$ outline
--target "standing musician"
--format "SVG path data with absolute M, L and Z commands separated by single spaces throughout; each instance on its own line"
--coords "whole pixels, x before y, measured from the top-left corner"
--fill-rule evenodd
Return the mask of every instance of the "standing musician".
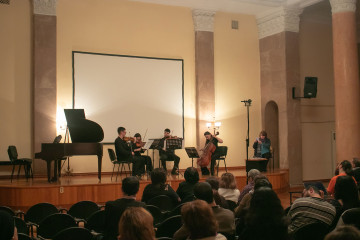
M 137 132 L 134 136 L 135 140 L 132 144 L 132 148 L 134 152 L 134 156 L 136 156 L 141 157 L 146 165 L 146 170 L 147 172 L 151 172 L 153 170 L 152 161 L 150 156 L 142 155 L 140 154 L 145 152 L 146 151 L 142 148 L 144 144 L 142 141 L 142 138 L 140 134 L 138 133 Z
M 174 166 L 172 170 L 171 174 L 176 175 L 180 174 L 177 172 L 180 160 L 180 157 L 176 156 L 173 149 L 166 150 L 168 151 L 163 150 L 164 146 L 165 140 L 169 138 L 173 138 L 170 134 L 170 129 L 166 128 L 164 131 L 164 136 L 160 141 L 158 147 L 159 152 L 160 156 L 160 161 L 161 159 L 162 166 L 165 170 L 166 171 L 167 170 L 166 165 L 166 161 L 174 161 Z
M 223 143 L 223 140 L 215 135 L 213 135 L 208 131 L 207 130 L 204 134 L 204 135 L 206 139 L 205 146 L 201 151 L 205 151 L 204 150 L 209 143 L 210 145 L 210 142 L 215 145 L 216 148 L 214 152 L 212 153 L 211 158 L 211 162 L 210 167 L 211 175 L 214 176 L 214 170 L 216 162 L 216 159 L 220 157 L 220 154 L 218 150 L 218 143 Z M 207 167 L 205 166 L 206 167 L 201 167 L 202 175 L 209 175 L 209 171 Z
M 117 158 L 118 160 L 123 161 L 128 161 L 133 163 L 132 176 L 136 176 L 141 177 L 141 174 L 144 173 L 144 166 L 145 164 L 144 159 L 138 156 L 135 156 L 134 151 L 133 153 L 132 145 L 129 146 L 128 142 L 125 140 L 131 140 L 131 137 L 130 139 L 125 137 L 126 133 L 126 129 L 123 127 L 119 127 L 117 131 L 118 131 L 118 136 L 115 140 L 115 147 Z

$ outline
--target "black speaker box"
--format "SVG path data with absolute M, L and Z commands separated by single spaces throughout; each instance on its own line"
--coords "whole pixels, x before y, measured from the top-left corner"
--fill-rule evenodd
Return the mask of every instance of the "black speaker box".
M 317 92 L 317 82 L 318 78 L 316 77 L 305 77 L 304 90 L 304 98 L 316 98 Z

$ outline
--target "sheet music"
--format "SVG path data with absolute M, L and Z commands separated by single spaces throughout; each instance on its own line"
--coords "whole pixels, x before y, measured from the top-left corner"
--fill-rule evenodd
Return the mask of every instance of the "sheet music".
M 155 140 L 151 140 L 149 139 L 145 144 L 143 147 L 143 149 L 147 149 L 146 150 L 150 148 L 150 147 L 154 141 Z

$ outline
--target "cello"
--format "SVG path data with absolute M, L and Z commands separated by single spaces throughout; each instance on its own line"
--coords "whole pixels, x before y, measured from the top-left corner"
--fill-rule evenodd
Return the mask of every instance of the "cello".
M 203 152 L 200 157 L 199 159 L 198 157 L 197 164 L 201 167 L 207 167 L 208 165 L 211 161 L 211 157 L 214 152 L 215 152 L 216 148 L 212 141 L 214 137 L 212 135 L 212 137 L 209 141 L 205 146 L 203 150 Z M 218 132 L 214 135 L 216 136 L 220 133 Z

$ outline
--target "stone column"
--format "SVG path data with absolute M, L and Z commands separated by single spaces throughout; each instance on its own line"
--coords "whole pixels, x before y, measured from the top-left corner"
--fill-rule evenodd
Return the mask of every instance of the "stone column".
M 359 71 L 357 45 L 356 22 L 355 12 L 356 8 L 356 0 L 330 0 L 332 12 L 333 46 L 334 77 L 335 91 L 336 148 L 337 156 L 337 163 L 345 159 L 350 160 L 354 157 L 360 157 L 360 140 L 357 136 L 360 132 L 360 100 Z
M 56 58 L 56 6 L 57 0 L 33 0 L 34 22 L 33 28 L 34 44 L 34 74 L 33 97 L 33 128 L 34 144 L 33 149 L 35 153 L 41 151 L 41 143 L 51 143 L 56 135 Z M 44 160 L 34 160 L 34 174 L 42 174 L 46 173 L 46 165 Z
M 195 34 L 195 54 L 196 88 L 196 108 L 197 146 L 203 147 L 205 141 L 203 136 L 204 132 L 208 130 L 206 127 L 206 122 L 212 121 L 215 116 L 215 95 L 214 72 L 214 42 L 213 25 L 215 12 L 200 10 L 194 10 L 193 15 Z
M 300 88 L 299 43 L 299 16 L 302 10 L 295 6 L 291 7 L 284 7 L 271 14 L 257 18 L 259 33 L 260 56 L 261 78 L 261 95 L 262 117 L 262 126 L 265 127 L 267 121 L 273 121 L 270 119 L 266 119 L 265 108 L 268 103 L 275 102 L 278 108 L 279 130 L 279 146 L 272 146 L 279 149 L 279 162 L 280 168 L 289 168 L 289 176 L 290 184 L 298 184 L 302 183 L 302 138 L 300 116 L 300 101 L 292 99 L 292 87 Z

